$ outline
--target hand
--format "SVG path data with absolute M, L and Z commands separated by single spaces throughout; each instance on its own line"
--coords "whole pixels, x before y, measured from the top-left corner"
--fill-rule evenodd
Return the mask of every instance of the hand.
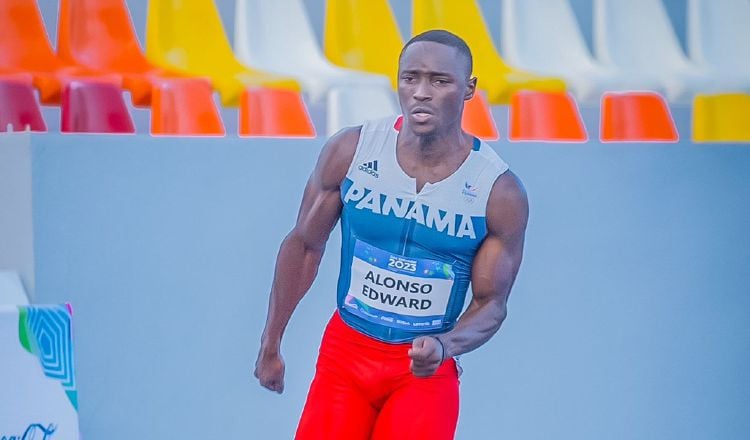
M 266 388 L 277 393 L 282 394 L 284 387 L 284 380 L 285 366 L 284 361 L 279 352 L 271 353 L 266 353 L 262 348 L 255 363 L 254 376 L 258 379 L 261 385 Z
M 422 377 L 427 377 L 432 376 L 443 361 L 445 356 L 444 349 L 440 342 L 435 337 L 429 336 L 422 336 L 413 340 L 412 347 L 408 352 L 409 357 L 411 358 L 410 369 L 415 376 Z

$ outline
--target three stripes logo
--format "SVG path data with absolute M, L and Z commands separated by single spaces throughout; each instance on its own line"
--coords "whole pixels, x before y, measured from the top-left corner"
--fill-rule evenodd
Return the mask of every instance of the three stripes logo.
M 359 170 L 369 174 L 376 178 L 379 178 L 378 169 L 378 161 L 376 160 L 374 161 L 366 162 L 362 164 L 358 167 Z

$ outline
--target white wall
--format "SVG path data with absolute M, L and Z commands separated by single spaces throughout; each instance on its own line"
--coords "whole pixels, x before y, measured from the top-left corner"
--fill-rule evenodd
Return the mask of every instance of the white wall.
M 11 270 L 19 272 L 28 295 L 33 299 L 34 277 L 32 218 L 32 189 L 30 143 L 30 136 L 22 134 L 0 134 L 0 270 Z

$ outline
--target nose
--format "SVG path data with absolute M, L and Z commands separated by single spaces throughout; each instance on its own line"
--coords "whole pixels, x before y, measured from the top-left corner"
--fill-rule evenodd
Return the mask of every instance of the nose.
M 431 99 L 431 90 L 430 86 L 429 81 L 422 80 L 417 83 L 414 89 L 413 96 L 415 100 L 420 101 L 427 101 Z

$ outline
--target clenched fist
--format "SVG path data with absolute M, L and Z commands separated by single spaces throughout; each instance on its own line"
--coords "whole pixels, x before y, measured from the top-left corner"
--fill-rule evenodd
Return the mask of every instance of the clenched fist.
M 284 361 L 280 353 L 264 353 L 262 349 L 256 361 L 255 366 L 254 375 L 259 381 L 262 386 L 270 390 L 281 394 L 284 389 L 284 380 L 285 366 Z
M 407 353 L 411 359 L 410 368 L 414 375 L 420 377 L 427 377 L 432 376 L 445 359 L 444 347 L 440 340 L 433 336 L 422 336 L 413 340 L 412 346 Z

